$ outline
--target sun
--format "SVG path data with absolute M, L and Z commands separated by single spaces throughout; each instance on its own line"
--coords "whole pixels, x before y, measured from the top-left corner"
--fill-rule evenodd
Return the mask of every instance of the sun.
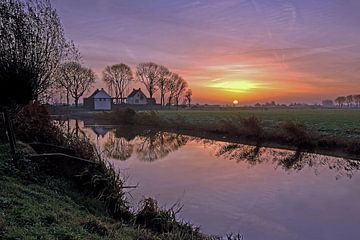
M 240 102 L 239 101 L 235 99 L 234 101 L 233 99 L 233 104 L 236 105 Z

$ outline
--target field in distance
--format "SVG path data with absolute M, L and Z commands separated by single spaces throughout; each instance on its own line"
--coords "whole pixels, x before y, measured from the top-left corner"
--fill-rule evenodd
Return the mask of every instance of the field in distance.
M 227 118 L 244 118 L 254 116 L 261 120 L 265 128 L 273 128 L 279 125 L 281 122 L 289 120 L 302 123 L 311 130 L 319 132 L 320 134 L 356 138 L 360 138 L 360 109 L 248 109 L 238 108 L 233 110 L 180 110 L 176 111 L 171 110 L 163 111 L 158 111 L 158 113 L 162 118 L 172 120 L 170 119 L 184 118 L 187 122 L 198 123 L 215 123 Z

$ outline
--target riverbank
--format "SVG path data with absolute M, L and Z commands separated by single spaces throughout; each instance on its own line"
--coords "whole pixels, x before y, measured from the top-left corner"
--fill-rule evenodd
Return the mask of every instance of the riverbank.
M 141 239 L 215 239 L 203 235 L 189 225 L 177 223 L 171 211 L 164 211 L 157 208 L 156 202 L 148 199 L 144 201 L 143 208 L 133 216 L 133 220 L 119 219 L 110 214 L 107 207 L 99 197 L 95 197 L 89 191 L 79 188 L 78 184 L 72 179 L 60 176 L 52 176 L 45 174 L 41 171 L 33 170 L 37 167 L 27 160 L 20 170 L 13 166 L 8 147 L 0 144 L 0 239 L 7 239 L 122 239 L 126 240 Z M 33 151 L 27 146 L 22 144 L 22 151 Z
M 18 143 L 17 154 L 18 162 L 12 161 L 6 142 L 0 142 L 0 239 L 138 239 L 152 239 L 157 240 L 174 239 L 178 240 L 187 239 L 202 240 L 218 238 L 204 235 L 195 227 L 178 219 L 176 215 L 177 209 L 163 209 L 159 207 L 155 199 L 145 198 L 137 206 L 129 206 L 127 189 L 135 186 L 127 186 L 120 174 L 98 155 L 91 143 L 77 135 L 64 133 L 60 128 L 54 125 L 44 107 L 37 104 L 26 106 L 14 119 L 14 128 Z
M 359 159 L 360 153 L 360 125 L 356 124 L 360 116 L 360 111 L 356 110 L 326 109 L 310 109 L 306 110 L 290 109 L 242 109 L 240 110 L 213 111 L 195 110 L 165 111 L 151 112 L 147 111 L 143 112 L 126 111 L 104 112 L 84 112 L 70 115 L 69 117 L 77 119 L 84 120 L 87 125 L 97 124 L 102 125 L 118 125 L 120 124 L 131 125 L 135 128 L 151 128 L 165 131 L 176 132 L 193 136 L 210 138 L 216 140 L 225 140 L 239 143 L 296 150 L 300 150 L 327 155 Z

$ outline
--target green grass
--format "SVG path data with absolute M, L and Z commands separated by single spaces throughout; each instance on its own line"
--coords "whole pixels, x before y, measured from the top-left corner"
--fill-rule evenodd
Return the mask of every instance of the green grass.
M 29 179 L 22 173 L 11 167 L 9 155 L 7 153 L 7 148 L 0 145 L 0 239 L 125 239 L 136 239 L 142 234 L 141 230 L 115 222 L 106 212 L 101 203 L 94 199 L 81 194 L 73 187 L 71 183 L 63 179 L 57 179 L 49 177 L 45 177 L 40 180 Z
M 250 109 L 244 109 L 240 108 L 235 110 L 190 110 L 168 111 L 159 111 L 158 113 L 161 117 L 169 120 L 176 119 L 180 117 L 191 123 L 217 123 L 225 118 L 242 117 L 247 117 L 254 116 L 262 120 L 265 128 L 274 128 L 282 122 L 289 120 L 303 123 L 307 127 L 324 135 L 329 135 L 356 138 L 360 137 L 360 110 L 332 109 Z
M 147 240 L 163 240 L 167 239 L 180 240 L 189 239 L 189 234 L 184 237 L 183 232 L 157 233 L 139 226 L 134 223 L 125 224 L 112 218 L 107 212 L 103 203 L 94 198 L 83 193 L 78 189 L 72 181 L 61 178 L 57 178 L 44 175 L 37 175 L 30 169 L 23 169 L 20 171 L 12 166 L 7 146 L 0 145 L 0 239 L 59 239 L 63 240 L 80 239 L 98 239 Z M 204 236 L 202 239 L 209 239 Z

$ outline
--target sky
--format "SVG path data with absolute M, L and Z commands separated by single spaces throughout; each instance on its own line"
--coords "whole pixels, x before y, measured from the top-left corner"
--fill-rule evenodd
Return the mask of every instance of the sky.
M 193 92 L 194 102 L 200 103 L 223 104 L 231 103 L 235 98 L 242 104 L 250 104 L 274 100 L 281 103 L 301 102 L 317 103 L 326 98 L 334 99 L 338 95 L 360 94 L 360 0 L 216 0 L 106 0 L 51 0 L 61 18 L 67 37 L 73 40 L 82 53 L 84 64 L 94 70 L 98 79 L 95 87 L 104 87 L 101 78 L 101 73 L 105 66 L 124 62 L 135 70 L 136 64 L 150 61 L 164 65 L 187 80 Z

